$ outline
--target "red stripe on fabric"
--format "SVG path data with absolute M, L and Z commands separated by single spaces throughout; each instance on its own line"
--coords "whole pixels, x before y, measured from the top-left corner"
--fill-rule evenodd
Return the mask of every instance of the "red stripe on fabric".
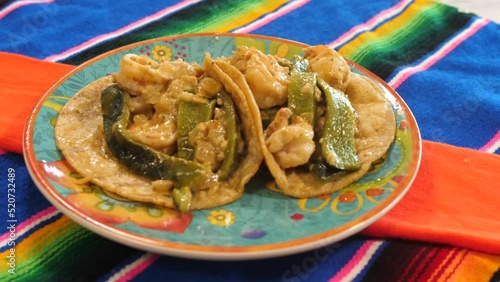
M 429 249 L 426 247 L 424 247 L 420 249 L 405 269 L 404 273 L 401 275 L 399 280 L 397 281 L 400 282 L 404 282 L 406 281 L 406 277 L 409 275 L 409 271 L 417 264 L 417 260 L 419 260 L 422 254 Z
M 468 250 L 465 250 L 462 255 L 458 262 L 454 267 L 453 269 L 447 276 L 444 280 L 445 281 L 449 281 L 451 276 L 452 276 L 460 265 L 464 260 L 466 256 L 469 252 Z
M 426 255 L 421 263 L 417 265 L 417 267 L 414 273 L 416 274 L 407 281 L 419 281 L 419 279 L 420 273 L 424 271 L 429 263 L 434 257 L 435 255 L 438 251 L 438 249 L 433 247 L 427 255 Z
M 444 248 L 439 248 L 437 253 L 430 263 L 428 263 L 424 270 L 419 276 L 417 280 L 418 281 L 429 281 L 433 276 L 436 271 L 445 268 L 442 266 L 448 265 L 451 260 L 448 255 L 454 251 L 449 249 L 451 248 L 443 247 Z

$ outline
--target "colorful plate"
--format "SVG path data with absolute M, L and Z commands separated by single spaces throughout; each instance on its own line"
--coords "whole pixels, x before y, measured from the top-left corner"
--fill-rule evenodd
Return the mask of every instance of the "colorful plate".
M 266 188 L 275 185 L 267 172 L 259 172 L 247 186 L 244 195 L 234 203 L 213 209 L 196 211 L 183 215 L 173 211 L 133 202 L 123 201 L 105 193 L 98 186 L 78 184 L 78 177 L 67 164 L 55 145 L 53 126 L 59 111 L 68 100 L 82 88 L 94 80 L 118 71 L 120 58 L 127 53 L 144 54 L 157 60 L 162 58 L 201 62 L 205 52 L 210 52 L 212 57 L 227 56 L 239 45 L 252 46 L 267 53 L 289 58 L 301 53 L 304 44 L 277 38 L 252 35 L 220 34 L 198 34 L 160 38 L 132 44 L 104 54 L 81 65 L 52 87 L 40 101 L 27 123 L 24 145 L 25 161 L 35 183 L 48 200 L 66 215 L 83 226 L 109 239 L 140 249 L 173 256 L 217 260 L 258 259 L 287 255 L 326 246 L 361 231 L 391 209 L 404 195 L 413 181 L 419 166 L 421 154 L 421 140 L 417 124 L 411 112 L 399 95 L 376 76 L 360 66 L 350 62 L 352 71 L 358 72 L 371 78 L 381 87 L 392 104 L 397 118 L 397 135 L 384 160 L 361 179 L 343 190 L 327 196 L 301 200 L 287 197 Z

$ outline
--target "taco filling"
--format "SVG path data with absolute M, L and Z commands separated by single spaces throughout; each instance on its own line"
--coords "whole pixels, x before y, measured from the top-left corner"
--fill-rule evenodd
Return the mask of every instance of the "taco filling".
M 213 59 L 207 53 L 202 65 L 181 61 L 154 61 L 145 56 L 127 54 L 120 60 L 120 71 L 90 84 L 77 93 L 60 111 L 55 129 L 56 144 L 70 165 L 87 180 L 98 185 L 111 194 L 126 199 L 179 209 L 183 212 L 223 205 L 234 201 L 242 195 L 244 187 L 255 174 L 263 159 L 281 192 L 294 197 L 305 198 L 335 192 L 349 185 L 367 173 L 373 164 L 384 156 L 394 139 L 396 128 L 394 112 L 381 89 L 369 78 L 351 71 L 346 61 L 331 48 L 321 45 L 305 48 L 303 55 L 290 60 L 267 54 L 248 47 L 239 47 L 230 57 Z
M 69 101 L 59 114 L 55 130 L 57 146 L 73 168 L 86 179 L 100 186 L 107 191 L 130 200 L 151 203 L 186 211 L 217 206 L 232 202 L 241 196 L 244 186 L 257 171 L 263 158 L 258 139 L 258 132 L 247 104 L 245 96 L 229 77 L 216 66 L 208 54 L 202 66 L 180 60 L 156 62 L 145 56 L 127 54 L 121 59 L 119 72 L 98 80 L 84 88 Z
M 327 46 L 319 45 L 305 48 L 303 56 L 296 56 L 292 61 L 265 54 L 255 49 L 240 46 L 231 57 L 217 59 L 215 63 L 235 81 L 245 94 L 260 133 L 260 142 L 266 164 L 274 178 L 281 192 L 288 195 L 301 198 L 317 196 L 334 192 L 343 188 L 360 178 L 370 169 L 372 163 L 383 157 L 394 139 L 396 126 L 394 113 L 390 104 L 376 84 L 367 77 L 351 72 L 348 64 L 337 52 Z

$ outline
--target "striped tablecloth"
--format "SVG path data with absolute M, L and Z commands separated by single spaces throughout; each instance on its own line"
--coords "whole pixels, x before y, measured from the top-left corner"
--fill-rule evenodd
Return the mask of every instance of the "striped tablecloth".
M 400 94 L 412 110 L 419 124 L 423 139 L 496 155 L 500 152 L 500 29 L 497 23 L 437 2 L 424 0 L 392 0 L 374 1 L 352 0 L 327 1 L 315 0 L 241 1 L 237 0 L 203 1 L 198 0 L 141 2 L 128 0 L 116 1 L 25 0 L 21 1 L 2 1 L 0 5 L 0 52 L 19 54 L 44 61 L 77 65 L 99 54 L 126 44 L 161 36 L 188 33 L 215 32 L 252 33 L 279 37 L 311 44 L 327 44 L 345 57 L 369 69 L 383 79 Z M 29 177 L 20 149 L 22 128 L 6 134 L 7 127 L 3 122 L 0 161 L 1 185 L 6 184 L 9 168 L 15 171 L 17 191 L 15 232 L 9 229 L 5 186 L 1 187 L 0 227 L 6 225 L 0 233 L 0 281 L 202 281 L 500 281 L 500 253 L 434 242 L 359 235 L 317 250 L 279 258 L 252 261 L 226 262 L 201 261 L 164 256 L 133 249 L 105 239 L 78 225 L 53 207 L 40 193 Z M 3 83 L 8 83 L 8 75 L 17 65 L 2 65 Z M 16 247 L 14 266 L 10 249 Z M 0 122 L 10 112 L 1 112 Z M 0 87 L 0 99 L 6 95 Z

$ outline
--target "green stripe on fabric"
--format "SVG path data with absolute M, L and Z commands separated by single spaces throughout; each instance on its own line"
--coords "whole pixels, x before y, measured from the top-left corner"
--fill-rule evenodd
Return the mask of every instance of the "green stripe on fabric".
M 177 12 L 164 18 L 149 24 L 129 33 L 111 40 L 87 50 L 63 61 L 65 63 L 76 65 L 80 64 L 91 58 L 108 51 L 129 44 L 153 38 L 178 34 L 196 33 L 205 32 L 218 31 L 223 23 L 238 19 L 247 14 L 249 10 L 254 10 L 263 5 L 266 5 L 267 0 L 251 1 L 229 0 L 211 0 L 198 3 L 183 10 Z
M 406 65 L 416 61 L 424 57 L 445 42 L 457 32 L 465 27 L 474 15 L 461 13 L 454 7 L 436 3 L 436 4 L 422 10 L 412 19 L 389 37 L 383 37 L 378 40 L 372 40 L 368 42 L 357 51 L 354 55 L 349 57 L 349 59 L 369 69 L 383 79 L 388 78 L 398 67 Z
M 16 274 L 9 277 L 9 281 L 64 281 L 71 278 L 71 282 L 80 281 L 94 281 L 106 274 L 109 269 L 114 267 L 119 264 L 122 260 L 138 251 L 110 241 L 91 232 L 74 223 L 67 225 L 62 228 L 50 238 L 43 238 L 51 241 L 42 248 L 34 247 L 27 256 L 30 258 L 21 261 L 16 266 Z M 79 277 L 79 280 L 75 280 L 74 277 Z

